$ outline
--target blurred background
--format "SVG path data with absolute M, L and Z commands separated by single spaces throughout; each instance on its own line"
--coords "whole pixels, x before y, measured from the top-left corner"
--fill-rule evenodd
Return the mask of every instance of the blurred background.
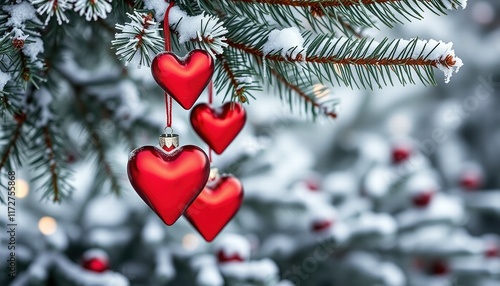
M 97 189 L 93 179 L 103 175 L 95 172 L 94 161 L 78 157 L 78 144 L 68 156 L 68 162 L 74 171 L 71 182 L 76 188 L 71 198 L 58 205 L 43 199 L 32 181 L 33 173 L 23 169 L 17 170 L 16 239 L 17 276 L 14 280 L 8 275 L 7 247 L 9 236 L 2 232 L 0 285 L 319 285 L 388 285 L 420 285 L 491 286 L 500 284 L 500 102 L 500 2 L 492 0 L 470 1 L 466 10 L 452 11 L 445 18 L 424 12 L 424 20 L 369 33 L 374 37 L 407 38 L 415 36 L 453 42 L 456 53 L 465 64 L 447 85 L 437 69 L 438 87 L 416 85 L 388 87 L 381 90 L 362 91 L 333 87 L 333 96 L 340 100 L 337 119 L 311 121 L 297 111 L 290 113 L 288 106 L 271 93 L 258 94 L 246 107 L 248 118 L 245 128 L 222 156 L 214 156 L 214 164 L 222 172 L 232 173 L 243 182 L 245 197 L 239 212 L 213 243 L 206 243 L 183 217 L 173 227 L 166 227 L 129 185 L 125 168 L 130 148 L 118 140 L 108 158 L 121 176 L 117 178 L 126 190 L 119 196 L 109 191 L 109 182 Z M 115 107 L 123 109 L 123 128 L 142 115 L 144 128 L 161 130 L 164 120 L 163 103 L 150 104 L 151 94 L 159 93 L 149 70 L 128 67 L 132 80 L 121 82 L 112 89 L 100 88 L 93 91 L 98 99 L 100 93 L 120 92 L 124 100 Z M 176 107 L 173 120 L 176 132 L 181 135 L 181 145 L 194 144 L 207 148 L 191 129 L 186 111 Z M 156 138 L 141 132 L 135 134 L 138 146 L 156 144 Z M 118 127 L 109 121 L 100 120 L 98 132 L 105 136 Z M 69 59 L 66 67 L 76 75 L 80 74 L 76 60 Z M 1 205 L 0 224 L 7 225 L 6 206 Z M 220 95 L 214 101 L 215 106 L 223 100 Z

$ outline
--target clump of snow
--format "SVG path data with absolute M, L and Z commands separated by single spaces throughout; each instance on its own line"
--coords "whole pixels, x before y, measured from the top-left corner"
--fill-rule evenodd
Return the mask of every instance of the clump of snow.
M 0 91 L 3 91 L 5 86 L 10 79 L 11 79 L 11 75 L 7 73 L 5 73 L 0 70 Z
M 248 240 L 244 237 L 240 235 L 234 234 L 225 234 L 218 239 L 215 248 L 216 252 L 221 252 L 226 256 L 230 256 L 237 255 L 244 260 L 248 260 L 250 256 L 251 246 Z M 233 263 L 228 263 L 231 264 Z
M 121 200 L 114 196 L 107 196 L 103 197 L 98 197 L 91 201 L 86 209 L 83 219 L 84 224 L 90 226 L 111 226 L 122 225 L 127 221 L 130 210 L 128 208 Z
M 220 286 L 224 285 L 224 280 L 221 274 L 216 267 L 212 266 L 205 266 L 201 268 L 196 277 L 196 279 L 197 285 L 208 286 Z
M 52 96 L 49 91 L 45 88 L 41 88 L 35 92 L 34 96 L 36 104 L 35 108 L 36 110 L 40 109 L 40 118 L 38 122 L 36 122 L 36 126 L 38 127 L 42 127 L 47 125 L 49 121 L 53 118 L 53 115 L 50 109 L 50 105 L 52 102 Z
M 143 115 L 145 108 L 143 101 L 140 100 L 140 96 L 137 87 L 133 82 L 129 80 L 121 81 L 118 87 L 118 93 L 120 97 L 121 101 L 121 105 L 116 109 L 116 115 L 125 128 L 128 128 L 132 122 Z
M 160 224 L 157 220 L 150 219 L 146 224 L 142 230 L 142 239 L 147 243 L 158 243 L 162 241 L 165 237 L 165 230 L 164 226 Z
M 416 195 L 425 192 L 434 192 L 439 191 L 440 187 L 434 174 L 432 173 L 427 172 L 423 173 L 418 173 L 414 175 L 409 178 L 406 184 L 406 189 L 410 195 Z
M 465 211 L 460 201 L 455 198 L 440 194 L 435 196 L 435 197 L 427 208 L 415 208 L 409 209 L 397 215 L 397 220 L 400 228 L 406 228 L 427 223 L 440 222 L 446 222 L 456 224 L 462 222 L 465 216 Z
M 36 62 L 39 54 L 44 52 L 44 49 L 43 42 L 40 38 L 36 37 L 31 37 L 28 39 L 32 40 L 30 42 L 26 42 L 26 43 L 23 48 L 23 53 L 28 57 L 29 57 L 31 62 Z
M 291 27 L 280 30 L 276 29 L 270 32 L 267 42 L 263 45 L 262 49 L 264 56 L 273 52 L 281 52 L 281 55 L 286 58 L 297 59 L 300 55 L 303 62 L 306 58 L 306 51 L 304 47 L 304 39 L 300 33 L 300 30 L 296 27 Z
M 219 266 L 221 271 L 224 276 L 234 278 L 238 280 L 247 280 L 266 281 L 272 277 L 277 275 L 279 270 L 275 262 L 268 258 L 257 261 L 252 261 L 241 263 L 226 263 Z
M 357 191 L 357 182 L 355 177 L 353 173 L 349 172 L 333 172 L 328 174 L 324 180 L 322 184 L 324 190 L 329 193 L 335 196 L 345 196 L 353 194 Z
M 351 267 L 360 272 L 365 276 L 371 277 L 373 280 L 380 281 L 381 285 L 394 286 L 401 286 L 406 284 L 406 280 L 405 276 L 400 268 L 394 264 L 390 262 L 386 262 L 380 261 L 374 255 L 364 252 L 358 251 L 350 254 L 346 259 L 346 263 Z
M 371 197 L 383 197 L 390 189 L 390 187 L 396 178 L 396 174 L 389 168 L 384 166 L 377 166 L 370 170 L 366 177 L 363 191 Z
M 108 255 L 104 250 L 97 248 L 92 248 L 94 249 L 90 249 L 84 252 L 82 256 L 83 260 L 98 259 L 102 260 L 103 261 L 107 261 L 109 260 L 109 256 Z
M 25 22 L 29 20 L 36 20 L 36 11 L 34 7 L 26 1 L 22 2 L 14 5 L 10 5 L 2 7 L 2 9 L 10 14 L 10 16 L 6 23 L 7 26 L 12 27 L 23 29 L 25 28 Z
M 374 233 L 382 235 L 390 235 L 396 232 L 397 228 L 397 224 L 393 217 L 389 214 L 383 213 L 377 213 L 367 212 L 362 214 L 356 219 L 349 223 L 351 235 L 364 235 Z
M 201 36 L 215 41 L 216 45 L 211 45 L 211 49 L 215 51 L 215 53 L 219 54 L 223 52 L 222 47 L 226 47 L 228 45 L 223 41 L 226 37 L 222 37 L 228 32 L 226 28 L 222 26 L 218 18 L 204 13 L 194 16 L 189 15 L 177 6 L 173 6 L 170 10 L 169 17 L 169 25 L 175 27 L 179 37 L 179 41 L 181 44 L 189 41 L 193 39 L 197 39 L 201 41 Z M 168 2 L 161 0 L 144 0 L 144 8 L 155 11 L 155 18 L 158 22 L 162 21 L 169 4 Z
M 144 0 L 144 8 L 150 10 L 154 10 L 155 14 L 155 20 L 159 22 L 163 20 L 165 12 L 169 5 L 169 1 L 159 0 Z

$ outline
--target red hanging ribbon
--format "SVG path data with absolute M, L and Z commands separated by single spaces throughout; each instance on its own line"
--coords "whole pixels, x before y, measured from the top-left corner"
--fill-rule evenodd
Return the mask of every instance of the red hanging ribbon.
M 212 104 L 213 98 L 213 82 L 211 79 L 208 86 L 208 103 L 211 107 Z M 212 150 L 209 145 L 208 150 L 208 152 L 209 162 L 212 163 Z
M 170 10 L 174 5 L 174 0 L 170 0 L 169 5 L 165 13 L 164 18 L 163 28 L 165 44 L 165 51 L 169 52 L 172 50 L 171 45 L 170 35 L 169 22 L 168 18 Z M 166 111 L 166 115 L 167 119 L 166 125 L 171 128 L 172 124 L 172 98 L 169 94 L 165 92 Z

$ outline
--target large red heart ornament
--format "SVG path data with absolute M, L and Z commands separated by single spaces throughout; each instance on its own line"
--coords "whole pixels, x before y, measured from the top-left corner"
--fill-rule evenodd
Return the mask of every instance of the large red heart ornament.
M 217 154 L 221 154 L 230 144 L 242 129 L 246 121 L 246 114 L 242 105 L 235 102 L 229 102 L 224 104 L 221 108 L 213 109 L 207 104 L 198 104 L 193 109 L 190 116 L 191 123 L 193 128 L 196 132 Z
M 179 59 L 173 52 L 163 52 L 159 54 L 153 59 L 152 66 L 152 74 L 159 86 L 182 106 L 186 110 L 190 109 L 208 84 L 214 72 L 214 63 L 210 54 L 203 50 L 192 50 L 185 58 Z
M 201 192 L 205 186 L 208 180 L 210 169 L 210 165 L 208 157 L 199 147 L 191 145 L 186 145 L 175 149 L 171 152 L 166 152 L 159 147 L 151 146 L 146 146 L 140 147 L 131 152 L 127 166 L 128 176 L 133 187 L 140 196 L 161 219 L 168 225 L 174 224 Z
M 219 179 L 214 182 L 209 182 L 205 188 L 187 210 L 184 215 L 188 220 L 208 242 L 212 241 L 231 219 L 236 213 L 240 207 L 243 199 L 243 188 L 238 179 L 230 175 L 222 175 Z

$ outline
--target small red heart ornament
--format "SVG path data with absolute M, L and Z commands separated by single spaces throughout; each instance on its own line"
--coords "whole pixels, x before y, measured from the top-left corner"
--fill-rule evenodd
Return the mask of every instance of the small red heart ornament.
M 214 63 L 210 54 L 203 50 L 194 50 L 181 59 L 171 52 L 163 52 L 159 54 L 153 59 L 152 66 L 152 74 L 158 85 L 181 105 L 186 110 L 190 109 L 208 84 L 214 72 Z
M 162 220 L 168 225 L 174 224 L 201 192 L 205 186 L 208 180 L 210 171 L 210 165 L 208 157 L 199 147 L 191 145 L 186 145 L 175 149 L 171 152 L 167 152 L 158 147 L 152 146 L 146 146 L 140 147 L 131 152 L 127 166 L 128 176 L 133 187 L 139 195 Z
M 231 175 L 222 175 L 217 181 L 208 183 L 206 187 L 186 211 L 185 216 L 188 220 L 208 242 L 212 241 L 232 218 L 236 213 L 240 207 L 243 199 L 243 189 L 242 185 L 238 179 Z
M 211 108 L 208 104 L 199 104 L 194 107 L 191 113 L 190 118 L 192 126 L 195 131 L 217 154 L 221 154 L 230 144 L 242 129 L 246 121 L 246 114 L 242 105 L 235 102 L 229 102 L 224 104 L 221 108 L 215 109 Z

